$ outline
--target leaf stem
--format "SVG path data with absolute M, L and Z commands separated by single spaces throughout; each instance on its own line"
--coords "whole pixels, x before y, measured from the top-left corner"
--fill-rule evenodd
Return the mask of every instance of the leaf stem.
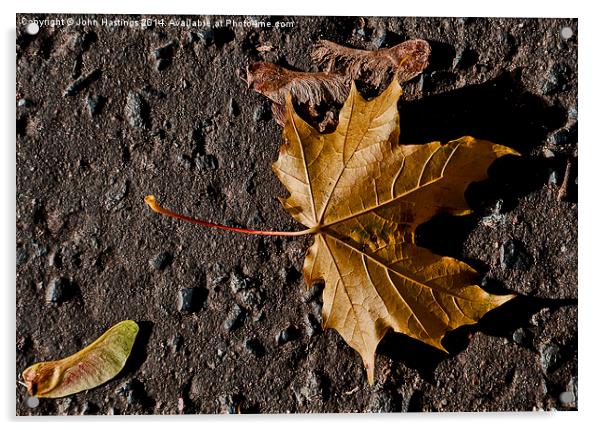
M 174 212 L 159 205 L 153 195 L 149 195 L 145 197 L 145 202 L 153 211 L 165 216 L 184 221 L 205 227 L 213 228 L 240 233 L 267 236 L 300 236 L 315 233 L 317 229 L 313 228 L 300 231 L 287 232 L 283 231 L 273 231 L 253 230 L 242 228 L 227 226 L 213 223 L 179 214 Z

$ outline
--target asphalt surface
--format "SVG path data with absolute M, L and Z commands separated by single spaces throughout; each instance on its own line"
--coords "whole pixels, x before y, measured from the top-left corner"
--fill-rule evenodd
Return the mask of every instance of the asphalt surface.
M 21 15 L 17 17 L 16 147 L 17 169 L 16 300 L 16 377 L 33 362 L 61 358 L 79 350 L 119 320 L 135 319 L 142 328 L 128 365 L 117 378 L 96 389 L 64 399 L 42 399 L 37 407 L 29 407 L 24 387 L 16 385 L 17 415 L 446 411 L 526 411 L 577 408 L 577 19 L 558 19 L 254 17 L 272 28 L 225 25 L 219 28 L 161 26 L 157 21 L 145 28 L 101 23 L 152 17 L 61 16 Z M 490 292 L 515 291 L 520 297 L 485 316 L 479 324 L 451 332 L 444 342 L 449 355 L 400 335 L 388 335 L 378 349 L 374 387 L 368 386 L 360 358 L 335 331 L 319 329 L 321 302 L 319 289 L 308 292 L 301 276 L 304 253 L 312 238 L 261 238 L 198 228 L 150 213 L 142 199 L 152 193 L 167 207 L 211 221 L 261 229 L 294 230 L 299 228 L 276 201 L 285 191 L 270 169 L 283 139 L 265 98 L 248 90 L 239 73 L 256 60 L 270 61 L 299 70 L 314 70 L 309 57 L 312 43 L 322 38 L 358 48 L 375 49 L 413 38 L 427 39 L 433 48 L 430 65 L 423 75 L 406 84 L 400 107 L 402 143 L 419 143 L 470 135 L 515 148 L 523 157 L 494 163 L 490 180 L 473 186 L 466 194 L 475 212 L 464 218 L 440 217 L 419 229 L 418 243 L 472 264 L 483 275 L 482 286 Z M 74 18 L 74 25 L 41 26 L 36 34 L 28 34 L 22 19 Z M 251 17 L 220 17 L 241 23 Z

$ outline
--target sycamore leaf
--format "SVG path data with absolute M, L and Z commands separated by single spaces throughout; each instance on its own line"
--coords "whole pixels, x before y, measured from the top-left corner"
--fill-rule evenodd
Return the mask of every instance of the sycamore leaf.
M 327 40 L 320 40 L 315 44 L 311 54 L 312 60 L 316 63 L 325 65 L 325 70 L 329 72 L 342 70 L 344 74 L 354 79 L 360 79 L 363 75 L 364 81 L 376 87 L 380 86 L 387 78 L 389 72 L 394 70 L 396 77 L 401 84 L 408 81 L 418 75 L 427 67 L 431 49 L 427 41 L 419 39 L 411 39 L 392 47 L 371 51 L 346 47 Z
M 62 360 L 36 363 L 26 369 L 22 375 L 30 395 L 38 397 L 56 398 L 70 395 L 82 391 L 97 387 L 115 377 L 123 368 L 130 353 L 138 332 L 138 324 L 128 319 L 113 326 L 94 342 L 80 351 Z
M 342 104 L 348 95 L 350 78 L 338 73 L 316 72 L 303 72 L 290 70 L 272 63 L 262 62 L 257 62 L 248 67 L 246 82 L 249 88 L 263 95 L 271 100 L 273 117 L 279 125 L 284 125 L 286 96 L 291 93 L 298 103 L 306 103 L 312 106 L 316 106 L 323 102 L 328 101 Z
M 462 325 L 475 323 L 487 312 L 512 299 L 515 295 L 491 295 L 472 283 L 476 273 L 470 266 L 453 258 L 438 256 L 414 243 L 415 228 L 441 212 L 462 216 L 470 212 L 464 194 L 469 183 L 486 179 L 489 165 L 500 156 L 517 153 L 509 148 L 467 136 L 444 144 L 437 142 L 421 145 L 400 145 L 397 103 L 402 91 L 396 78 L 385 91 L 371 101 L 364 100 L 352 83 L 349 96 L 340 112 L 338 126 L 332 134 L 320 134 L 295 113 L 290 96 L 287 100 L 284 133 L 285 142 L 273 167 L 276 175 L 291 194 L 280 201 L 294 219 L 308 227 L 316 239 L 306 254 L 304 276 L 308 287 L 316 280 L 324 280 L 323 305 L 323 326 L 337 330 L 348 344 L 361 354 L 371 385 L 374 377 L 375 351 L 381 339 L 391 329 L 443 350 L 441 342 L 445 333 Z
M 276 104 L 285 105 L 287 94 L 292 94 L 297 102 L 317 105 L 326 100 L 341 103 L 346 99 L 349 89 L 349 78 L 341 74 L 324 72 L 307 72 L 295 71 L 267 62 L 257 62 L 248 67 L 246 81 L 249 88 L 265 96 Z
M 393 71 L 398 81 L 403 83 L 415 77 L 427 67 L 431 49 L 427 41 L 417 39 L 411 39 L 392 47 L 373 51 L 349 48 L 326 40 L 320 40 L 314 46 L 311 56 L 314 62 L 325 66 L 326 72 L 309 72 L 295 71 L 267 62 L 257 62 L 247 68 L 246 82 L 249 88 L 271 99 L 273 116 L 279 125 L 284 125 L 286 97 L 291 93 L 297 103 L 307 103 L 311 109 L 323 102 L 343 103 L 348 95 L 351 79 L 361 79 L 376 88 L 390 79 Z

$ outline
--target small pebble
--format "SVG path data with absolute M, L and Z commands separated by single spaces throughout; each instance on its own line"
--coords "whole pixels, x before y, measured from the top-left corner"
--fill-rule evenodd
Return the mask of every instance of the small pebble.
M 265 314 L 263 310 L 262 310 L 258 312 L 253 316 L 253 322 L 259 322 L 264 320 L 265 316 Z
M 236 103 L 233 98 L 230 98 L 228 102 L 228 112 L 230 116 L 237 116 L 240 112 L 238 105 Z
M 510 33 L 506 32 L 502 32 L 499 37 L 499 41 L 501 45 L 504 55 L 504 59 L 508 60 L 513 56 L 516 51 L 516 40 Z
M 297 401 L 300 406 L 309 403 L 316 401 L 322 401 L 326 400 L 327 392 L 326 386 L 330 384 L 326 377 L 314 371 L 309 371 L 303 385 L 293 391 Z
M 554 186 L 558 185 L 560 181 L 558 172 L 555 170 L 551 169 L 550 174 L 549 172 L 548 184 L 550 185 L 554 185 Z
M 79 93 L 83 89 L 93 82 L 100 78 L 101 74 L 100 69 L 95 69 L 85 75 L 81 76 L 71 83 L 64 92 L 63 95 L 65 97 L 69 96 L 73 96 Z
M 177 308 L 179 312 L 184 313 L 193 313 L 199 310 L 199 296 L 197 288 L 181 288 L 178 293 L 177 302 Z
M 541 346 L 539 350 L 540 356 L 540 363 L 542 367 L 546 373 L 552 368 L 560 362 L 561 355 L 560 354 L 560 348 L 555 343 L 549 342 L 551 343 L 545 343 Z
M 233 272 L 230 277 L 230 288 L 232 293 L 236 294 L 244 290 L 255 287 L 255 282 L 250 278 L 244 276 L 238 272 Z
M 183 338 L 181 334 L 176 334 L 168 341 L 168 345 L 169 345 L 173 353 L 175 353 L 179 352 L 183 342 Z
M 20 98 L 17 103 L 18 107 L 23 107 L 27 108 L 32 106 L 32 102 L 29 100 L 24 98 Z
M 73 399 L 68 397 L 69 398 L 66 398 L 60 402 L 58 408 L 59 414 L 63 415 L 67 415 L 73 403 Z
M 575 402 L 575 397 L 574 393 L 566 391 L 562 392 L 559 396 L 559 401 L 564 405 L 570 404 Z
M 173 55 L 174 48 L 174 44 L 175 43 L 171 42 L 170 43 L 155 49 L 153 52 L 154 58 L 157 60 L 170 60 Z
M 549 149 L 545 148 L 542 152 L 544 157 L 550 159 L 555 157 L 555 153 Z
M 16 266 L 18 267 L 27 262 L 28 256 L 26 249 L 22 247 L 20 247 L 16 249 Z
M 485 74 L 492 69 L 490 65 L 489 67 L 487 64 L 476 64 L 477 72 L 481 74 Z
M 221 414 L 236 414 L 240 413 L 240 406 L 243 400 L 242 396 L 236 395 L 224 395 L 219 398 L 220 410 Z
M 148 110 L 146 104 L 140 95 L 136 92 L 130 91 L 127 96 L 125 111 L 125 116 L 130 126 L 140 129 L 148 129 Z
M 46 295 L 45 295 L 47 303 L 55 303 L 59 304 L 69 300 L 73 297 L 73 289 L 71 283 L 65 278 L 62 277 L 58 278 L 54 278 L 48 285 L 46 289 Z
M 512 239 L 505 242 L 500 248 L 500 261 L 502 268 L 507 269 L 527 270 L 531 265 L 531 258 L 524 246 L 519 240 Z
M 299 336 L 299 332 L 298 330 L 295 326 L 291 325 L 290 326 L 283 330 L 279 332 L 277 336 L 276 337 L 276 343 L 279 345 L 289 342 L 298 338 Z
M 146 394 L 145 389 L 143 383 L 136 379 L 132 379 L 125 383 L 118 388 L 115 392 L 115 394 L 120 395 L 126 397 L 128 404 L 133 405 L 144 405 L 146 398 Z
M 82 408 L 80 414 L 81 415 L 87 415 L 94 414 L 98 409 L 96 405 L 91 402 L 87 401 L 82 405 Z
M 545 81 L 541 85 L 540 89 L 542 94 L 549 95 L 557 92 L 566 89 L 566 84 L 568 81 L 568 76 L 571 70 L 564 64 L 560 63 L 556 63 L 549 69 L 547 77 Z
M 569 381 L 566 387 L 566 391 L 568 391 L 573 392 L 577 397 L 578 387 L 578 378 L 575 376 L 573 376 Z
M 420 74 L 420 75 L 418 83 L 417 88 L 419 92 L 425 92 L 427 91 L 428 83 L 428 79 L 425 74 L 425 73 Z
M 477 53 L 474 51 L 465 47 L 461 47 L 456 51 L 456 55 L 452 62 L 452 69 L 456 70 L 457 69 L 465 69 L 477 63 L 479 58 Z
M 209 46 L 215 42 L 215 34 L 214 30 L 209 29 L 211 30 L 204 30 L 197 32 L 197 35 L 200 40 L 202 40 L 205 45 L 205 46 Z
M 533 314 L 530 319 L 530 323 L 534 326 L 539 326 L 545 324 L 549 319 L 551 315 L 550 309 L 548 308 L 544 308 L 539 311 Z
M 385 43 L 387 37 L 387 33 L 386 29 L 382 28 L 378 28 L 376 31 L 372 40 L 372 44 L 376 49 L 380 49 Z
M 324 289 L 324 283 L 320 282 L 314 282 L 309 289 L 305 292 L 304 297 L 304 301 L 307 303 L 315 301 L 317 302 L 321 300 L 321 296 Z
M 184 154 L 180 154 L 177 159 L 178 163 L 182 165 L 185 169 L 190 170 L 192 167 L 192 160 L 188 155 Z
M 207 388 L 207 380 L 205 376 L 196 372 L 192 377 L 189 388 L 187 397 L 193 402 L 200 400 L 206 396 Z M 192 368 L 189 369 L 192 371 Z
M 163 270 L 169 266 L 173 262 L 173 257 L 171 253 L 167 251 L 163 251 L 158 254 L 149 260 L 150 265 L 157 270 Z
M 200 39 L 197 33 L 193 31 L 189 31 L 187 34 L 187 44 L 191 44 L 196 42 L 200 40 Z
M 104 103 L 104 98 L 100 96 L 93 96 L 89 95 L 86 99 L 86 104 L 90 117 L 93 117 L 101 113 L 102 107 Z
M 554 145 L 563 145 L 573 143 L 577 141 L 577 127 L 573 124 L 567 128 L 562 128 L 554 132 L 548 139 L 549 142 Z
M 263 121 L 267 121 L 272 117 L 271 110 L 269 104 L 265 103 L 262 103 L 255 108 L 253 115 L 253 120 L 256 122 Z
M 229 275 L 223 266 L 219 263 L 215 263 L 212 267 L 210 272 L 207 276 L 207 284 L 215 288 L 225 283 L 228 279 Z M 212 196 L 213 194 L 212 189 L 209 187 L 205 194 L 208 196 Z
M 505 212 L 504 200 L 503 199 L 499 199 L 497 200 L 496 201 L 493 209 L 493 213 L 496 214 L 501 214 Z
M 312 301 L 310 304 L 311 313 L 318 319 L 320 319 L 322 315 L 322 306 L 321 302 Z
M 244 319 L 246 313 L 238 304 L 234 304 L 229 312 L 228 317 L 223 326 L 228 331 L 233 331 L 239 327 Z
M 155 70 L 158 71 L 162 71 L 166 69 L 171 63 L 171 61 L 163 59 L 160 59 L 156 61 L 155 66 Z
M 260 289 L 254 288 L 241 291 L 238 295 L 241 304 L 249 308 L 258 309 L 264 304 L 265 299 L 264 295 Z
M 317 334 L 321 332 L 321 326 L 317 319 L 311 314 L 306 314 L 304 318 L 304 321 L 305 331 L 308 337 L 312 337 Z
M 42 244 L 34 244 L 34 252 L 36 257 L 42 257 L 47 255 L 48 253 L 48 247 Z
M 531 336 L 530 332 L 527 331 L 523 328 L 519 328 L 513 332 L 512 338 L 514 342 L 520 345 L 526 345 L 529 343 Z
M 254 211 L 249 217 L 246 224 L 251 227 L 256 227 L 254 226 L 260 227 L 264 224 L 264 220 L 259 211 Z
M 257 358 L 262 357 L 265 353 L 265 349 L 261 342 L 256 338 L 252 338 L 245 341 L 244 345 L 246 350 L 250 353 Z
M 118 209 L 120 203 L 126 196 L 128 192 L 129 184 L 128 180 L 118 181 L 111 187 L 105 195 L 105 208 L 108 210 Z
M 195 158 L 195 165 L 197 169 L 202 170 L 216 170 L 218 167 L 218 162 L 217 158 L 213 155 L 200 155 Z

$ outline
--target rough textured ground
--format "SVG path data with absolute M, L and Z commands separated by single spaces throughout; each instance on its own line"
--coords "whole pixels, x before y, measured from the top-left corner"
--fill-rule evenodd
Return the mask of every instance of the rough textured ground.
M 577 409 L 577 20 L 564 19 L 367 18 L 255 17 L 269 21 L 295 21 L 294 27 L 283 29 L 224 28 L 207 33 L 193 28 L 42 27 L 36 36 L 27 36 L 17 16 L 17 233 L 16 374 L 35 361 L 54 359 L 74 353 L 121 319 L 136 319 L 142 329 L 129 364 L 119 377 L 99 388 L 64 399 L 42 399 L 38 408 L 27 408 L 25 388 L 16 386 L 17 414 L 157 414 L 239 412 L 470 411 Z M 511 290 L 522 296 L 488 315 L 476 326 L 456 330 L 445 339 L 449 356 L 401 335 L 388 335 L 378 350 L 375 387 L 368 387 L 360 358 L 335 331 L 322 332 L 314 323 L 320 314 L 319 290 L 307 293 L 300 274 L 308 239 L 262 238 L 210 231 L 151 214 L 142 201 L 145 194 L 154 193 L 166 206 L 210 220 L 266 229 L 292 230 L 298 228 L 275 198 L 285 193 L 270 169 L 281 141 L 280 128 L 270 117 L 265 98 L 248 90 L 236 72 L 254 61 L 264 59 L 301 70 L 313 70 L 308 55 L 312 43 L 321 38 L 371 50 L 411 38 L 426 38 L 433 46 L 431 64 L 423 76 L 408 83 L 400 108 L 404 144 L 455 138 L 468 134 L 513 147 L 525 155 L 519 160 L 501 160 L 492 167 L 490 180 L 472 187 L 467 195 L 476 213 L 464 218 L 440 217 L 421 228 L 418 241 L 440 253 L 470 262 L 484 275 L 482 286 L 492 292 Z M 194 288 L 190 312 L 179 311 L 180 289 Z M 566 178 L 567 198 L 556 200 L 570 159 L 572 167 Z M 559 32 L 569 26 L 575 34 L 566 41 Z M 288 342 L 277 341 L 279 334 L 290 326 Z M 255 47 L 271 45 L 273 50 L 260 53 Z

